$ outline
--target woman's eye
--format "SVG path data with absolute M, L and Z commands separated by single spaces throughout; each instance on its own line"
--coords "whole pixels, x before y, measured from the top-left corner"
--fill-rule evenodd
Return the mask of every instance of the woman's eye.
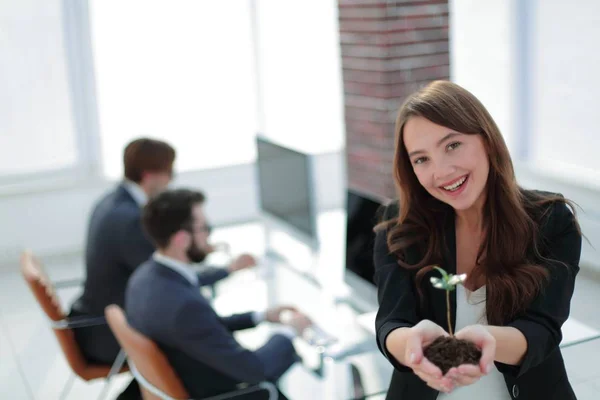
M 414 162 L 415 165 L 421 164 L 425 162 L 427 160 L 426 157 L 422 157 L 415 159 Z
M 461 146 L 462 143 L 460 142 L 454 142 L 450 144 L 447 147 L 448 150 L 453 150 Z

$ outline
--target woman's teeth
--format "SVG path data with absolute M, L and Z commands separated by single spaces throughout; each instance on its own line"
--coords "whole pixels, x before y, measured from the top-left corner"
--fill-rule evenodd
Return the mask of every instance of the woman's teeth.
M 457 181 L 454 184 L 447 186 L 442 187 L 446 190 L 450 191 L 454 191 L 458 189 L 465 181 L 466 180 L 466 176 Z

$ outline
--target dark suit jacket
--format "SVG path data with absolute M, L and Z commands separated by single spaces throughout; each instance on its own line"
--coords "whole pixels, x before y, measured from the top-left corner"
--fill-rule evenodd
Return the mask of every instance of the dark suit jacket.
M 123 307 L 126 284 L 134 270 L 149 258 L 156 249 L 143 230 L 141 219 L 141 208 L 124 186 L 120 184 L 115 190 L 107 194 L 94 208 L 88 227 L 85 256 L 86 268 L 86 277 L 83 294 L 73 305 L 71 316 L 103 316 L 105 307 L 113 303 Z M 75 332 L 76 337 L 86 356 L 92 360 L 103 362 L 113 362 L 120 348 L 107 325 L 87 328 L 78 328 Z M 200 274 L 200 279 L 203 285 L 209 285 L 229 275 L 225 269 L 209 268 Z
M 177 272 L 151 259 L 140 267 L 133 275 L 127 287 L 125 311 L 130 325 L 157 343 L 163 351 L 190 394 L 194 398 L 203 398 L 234 390 L 239 382 L 252 384 L 267 380 L 275 381 L 298 359 L 290 339 L 282 335 L 275 335 L 261 348 L 254 352 L 248 350 L 238 345 L 231 332 L 255 326 L 250 313 L 241 314 L 223 318 L 219 317 L 205 298 L 194 285 Z
M 536 298 L 523 315 L 506 324 L 521 331 L 527 340 L 528 349 L 520 366 L 512 366 L 496 362 L 496 366 L 503 375 L 510 395 L 521 400 L 536 399 L 555 400 L 567 400 L 576 399 L 567 376 L 559 345 L 562 338 L 561 327 L 569 315 L 571 300 L 581 252 L 581 237 L 577 229 L 573 215 L 564 204 L 557 203 L 550 206 L 550 212 L 541 223 L 542 255 L 558 262 L 539 262 L 550 269 L 550 280 L 544 291 Z M 428 319 L 447 329 L 445 294 L 444 290 L 434 289 L 429 282 L 430 276 L 434 276 L 434 271 L 424 276 L 422 286 L 427 302 L 422 308 L 418 306 L 419 302 L 414 281 L 415 272 L 406 270 L 397 264 L 397 258 L 389 253 L 385 230 L 376 233 L 374 257 L 380 307 L 376 319 L 377 342 L 380 349 L 395 367 L 388 395 L 389 399 L 413 399 L 434 400 L 439 393 L 430 388 L 406 367 L 398 362 L 385 348 L 386 336 L 394 329 L 413 326 L 421 320 Z M 442 267 L 450 273 L 456 273 L 456 245 L 454 211 L 449 211 L 440 222 L 444 228 L 447 249 Z M 423 256 L 414 248 L 410 248 L 405 255 L 408 264 L 416 264 Z M 396 202 L 387 208 L 386 214 L 388 218 L 398 215 L 398 207 Z M 452 316 L 455 324 L 456 308 L 456 291 L 451 291 Z M 536 192 L 524 191 L 524 195 L 531 196 Z

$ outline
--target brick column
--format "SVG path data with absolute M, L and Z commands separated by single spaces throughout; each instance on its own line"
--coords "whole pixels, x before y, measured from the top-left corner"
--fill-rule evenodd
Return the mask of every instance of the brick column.
M 392 165 L 394 149 L 394 124 L 398 108 L 409 94 L 432 80 L 449 78 L 448 5 L 448 0 L 418 1 L 364 0 L 338 0 L 340 41 L 342 58 L 346 135 L 347 173 L 350 187 L 384 198 L 394 198 L 395 194 L 392 172 Z

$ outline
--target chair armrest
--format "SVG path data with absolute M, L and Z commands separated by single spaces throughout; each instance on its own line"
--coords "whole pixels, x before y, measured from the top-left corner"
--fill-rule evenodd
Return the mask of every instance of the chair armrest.
M 87 317 L 79 317 L 64 319 L 57 321 L 50 321 L 50 324 L 53 329 L 63 330 L 64 329 L 71 329 L 87 327 L 103 325 L 107 324 L 106 318 L 104 316 L 100 317 Z
M 53 283 L 54 288 L 57 289 L 63 289 L 82 286 L 82 285 L 84 281 L 83 279 L 66 279 L 68 280 L 64 280 L 58 281 Z

